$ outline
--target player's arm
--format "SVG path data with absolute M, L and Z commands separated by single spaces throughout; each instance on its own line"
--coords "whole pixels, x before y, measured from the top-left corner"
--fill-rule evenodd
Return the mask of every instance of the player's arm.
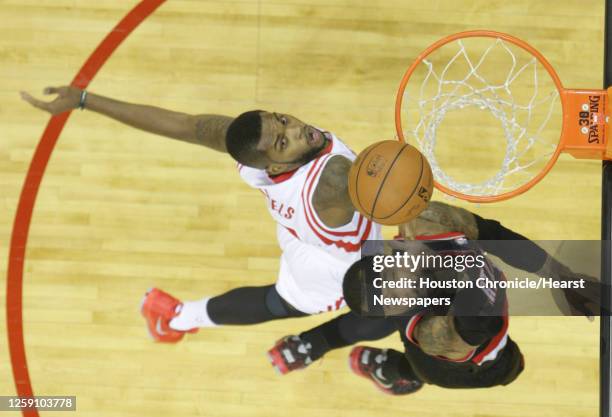
M 469 240 L 478 240 L 482 249 L 499 257 L 506 263 L 514 267 L 530 272 L 538 271 L 546 261 L 548 254 L 539 246 L 524 236 L 502 225 L 499 221 L 483 218 L 465 209 L 440 202 L 430 202 L 426 209 L 416 218 L 409 222 L 399 226 L 400 235 L 409 239 L 413 239 L 419 235 L 428 235 L 455 232 L 463 233 Z
M 124 102 L 92 93 L 88 93 L 85 98 L 84 108 L 111 118 L 125 124 L 151 133 L 195 144 L 199 144 L 218 151 L 226 152 L 225 141 L 225 136 L 229 125 L 233 119 L 227 116 L 207 114 L 203 115 L 193 115 L 168 110 L 153 106 Z M 48 102 L 37 99 L 25 92 L 21 92 L 22 98 L 35 107 L 48 112 L 54 115 L 78 108 L 81 100 L 81 90 L 70 86 L 62 87 L 49 87 L 44 90 L 44 94 L 53 94 L 57 95 L 52 101 Z
M 346 224 L 351 221 L 355 211 L 350 199 L 348 191 L 348 175 L 351 165 L 351 161 L 345 157 L 338 155 L 334 155 L 327 163 L 321 175 L 313 196 L 313 206 L 318 216 L 328 227 L 335 228 Z
M 479 244 L 482 249 L 502 259 L 505 263 L 514 267 L 546 277 L 552 277 L 561 281 L 585 279 L 585 288 L 575 289 L 553 289 L 552 294 L 560 310 L 565 314 L 578 315 L 582 314 L 590 318 L 599 313 L 601 297 L 601 287 L 599 282 L 592 277 L 576 273 L 553 257 L 537 244 L 526 237 L 504 226 L 497 220 L 483 218 L 465 209 L 439 202 L 430 202 L 427 208 L 415 219 L 399 227 L 400 233 L 405 238 L 412 239 L 416 236 L 452 232 L 460 232 L 465 234 L 468 239 L 479 239 Z
M 435 201 L 433 201 L 428 204 L 427 208 L 420 213 L 418 217 L 405 224 L 399 225 L 399 234 L 405 238 L 412 239 L 416 236 L 423 235 L 428 235 L 451 232 L 458 232 L 463 233 L 469 240 L 474 240 L 479 238 L 479 232 L 476 218 L 474 214 L 462 208 Z

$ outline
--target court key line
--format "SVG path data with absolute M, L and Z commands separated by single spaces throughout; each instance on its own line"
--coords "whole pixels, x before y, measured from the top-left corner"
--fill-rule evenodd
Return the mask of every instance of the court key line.
M 40 139 L 30 164 L 22 189 L 15 216 L 10 243 L 7 273 L 6 304 L 7 335 L 12 369 L 17 395 L 21 397 L 33 397 L 33 391 L 28 369 L 24 343 L 22 314 L 23 270 L 28 234 L 34 205 L 43 175 L 58 138 L 71 113 L 65 112 L 50 119 Z M 70 85 L 83 89 L 87 87 L 91 81 L 119 45 L 131 34 L 133 30 L 156 10 L 166 0 L 143 0 L 138 4 L 120 21 L 91 54 L 74 78 Z M 22 409 L 23 417 L 39 417 L 38 409 Z

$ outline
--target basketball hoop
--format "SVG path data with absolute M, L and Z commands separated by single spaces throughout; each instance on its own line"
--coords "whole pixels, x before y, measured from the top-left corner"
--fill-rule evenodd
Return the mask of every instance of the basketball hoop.
M 609 90 L 565 89 L 558 76 L 546 58 L 526 42 L 507 34 L 484 30 L 477 30 L 454 34 L 437 41 L 419 55 L 403 76 L 396 99 L 395 120 L 399 141 L 413 139 L 432 167 L 436 187 L 449 195 L 472 202 L 494 202 L 517 196 L 535 185 L 550 171 L 562 151 L 580 159 L 612 159 L 612 147 L 606 137 L 609 116 L 608 101 Z M 464 147 L 470 155 L 462 155 L 458 147 Z

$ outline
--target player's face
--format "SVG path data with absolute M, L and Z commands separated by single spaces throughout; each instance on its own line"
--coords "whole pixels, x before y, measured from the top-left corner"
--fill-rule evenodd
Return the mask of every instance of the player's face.
M 270 162 L 266 170 L 272 174 L 277 174 L 294 169 L 312 160 L 326 145 L 326 139 L 322 132 L 294 117 L 286 114 L 263 112 L 261 116 L 262 120 L 262 136 L 258 146 L 260 150 L 265 152 Z

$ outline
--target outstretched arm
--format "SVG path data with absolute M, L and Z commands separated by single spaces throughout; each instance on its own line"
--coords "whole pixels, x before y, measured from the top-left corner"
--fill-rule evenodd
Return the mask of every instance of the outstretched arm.
M 225 139 L 227 129 L 233 118 L 227 116 L 210 114 L 194 115 L 172 111 L 153 106 L 129 103 L 87 92 L 84 103 L 85 109 L 101 114 L 133 127 L 152 133 L 190 143 L 202 145 L 221 152 L 226 152 Z M 48 112 L 54 115 L 78 108 L 81 100 L 82 90 L 69 86 L 61 87 L 47 87 L 43 93 L 57 95 L 52 101 L 48 102 L 37 99 L 25 92 L 21 92 L 21 97 L 35 107 Z
M 559 308 L 564 314 L 579 315 L 583 314 L 589 318 L 599 313 L 601 290 L 600 283 L 594 278 L 574 272 L 553 257 L 537 244 L 524 236 L 504 226 L 496 220 L 483 218 L 467 210 L 440 202 L 430 202 L 427 208 L 415 219 L 399 227 L 400 235 L 408 239 L 413 239 L 419 235 L 427 235 L 452 232 L 460 232 L 465 234 L 468 239 L 479 239 L 479 244 L 482 249 L 502 259 L 505 263 L 514 267 L 546 277 L 552 277 L 559 281 L 573 281 L 583 278 L 585 282 L 585 287 L 580 289 L 551 289 L 553 296 Z

